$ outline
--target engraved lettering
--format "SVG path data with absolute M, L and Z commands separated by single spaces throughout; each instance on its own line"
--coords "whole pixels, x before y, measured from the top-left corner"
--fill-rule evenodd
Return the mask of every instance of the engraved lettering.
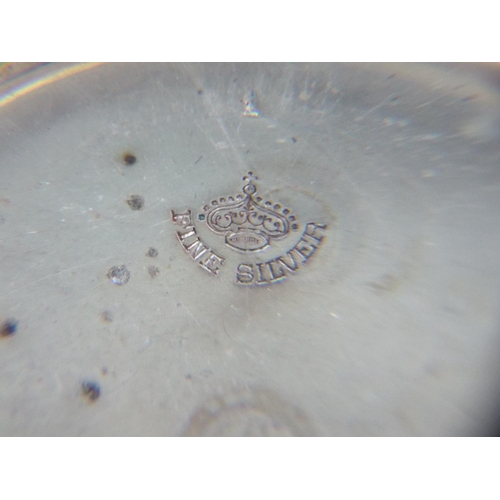
M 322 243 L 324 238 L 319 232 L 325 229 L 327 225 L 309 223 L 304 231 L 301 238 L 294 247 L 283 255 L 263 263 L 255 263 L 257 270 L 255 273 L 253 264 L 241 264 L 237 266 L 236 283 L 238 284 L 253 285 L 251 284 L 266 285 L 275 283 L 286 280 L 289 272 L 294 273 L 300 269 L 299 256 L 302 263 L 306 263 Z
M 171 211 L 171 219 L 173 223 L 179 225 L 183 226 L 187 226 L 192 223 L 191 216 L 191 210 L 188 210 L 184 212 L 176 213 L 172 210 Z
M 283 281 L 287 276 L 284 268 L 275 261 L 274 260 L 272 261 L 266 262 L 267 267 L 268 266 L 270 273 L 271 277 L 270 282 L 275 283 L 273 282 Z
M 294 255 L 293 257 L 293 251 L 296 249 L 292 249 L 284 256 L 282 256 L 276 259 L 279 263 L 284 265 L 286 269 L 292 272 L 296 272 L 299 267 L 299 265 L 295 259 Z
M 188 246 L 187 247 L 183 245 L 184 246 L 186 251 L 190 256 L 195 261 L 205 254 L 209 249 L 197 238 L 195 241 Z
M 310 243 L 303 238 L 302 237 L 294 248 L 303 258 L 304 264 L 310 258 L 317 249 L 318 248 L 314 244 Z
M 202 268 L 214 275 L 218 274 L 221 265 L 224 263 L 225 259 L 214 252 L 200 240 L 197 235 L 196 230 L 191 220 L 191 210 L 185 212 L 177 213 L 171 210 L 172 218 L 172 223 L 183 226 L 183 231 L 176 231 L 177 237 L 183 248 L 193 261 L 198 262 Z
M 184 241 L 189 238 L 193 236 L 196 236 L 196 231 L 194 227 L 195 226 L 188 226 L 185 228 L 187 232 L 181 233 L 182 232 L 177 232 L 177 236 L 180 242 L 184 247 Z
M 236 283 L 242 285 L 267 285 L 286 280 L 290 275 L 299 271 L 309 260 L 323 243 L 327 225 L 314 222 L 306 223 L 299 240 L 292 237 L 292 233 L 299 230 L 300 225 L 291 209 L 258 195 L 257 178 L 252 172 L 242 178 L 244 185 L 240 193 L 213 199 L 204 205 L 202 212 L 196 214 L 195 219 L 203 222 L 209 230 L 221 237 L 227 248 L 241 253 L 254 254 L 266 251 L 274 245 L 275 240 L 294 240 L 281 255 L 272 254 L 272 258 L 253 263 L 240 263 L 236 265 Z M 176 234 L 178 240 L 189 257 L 209 273 L 217 275 L 225 262 L 224 258 L 216 253 L 199 238 L 191 210 L 177 212 L 171 210 L 171 222 L 180 227 Z
M 315 236 L 317 231 L 319 230 L 324 231 L 327 229 L 327 225 L 313 223 L 309 223 L 306 225 L 306 229 L 304 235 L 308 235 L 314 239 L 319 243 L 321 243 L 324 237 L 323 235 Z
M 258 280 L 255 282 L 259 285 L 266 284 L 268 281 L 264 278 L 263 267 L 264 264 L 262 263 L 258 263 L 256 264 L 258 271 Z
M 213 252 L 210 252 L 209 258 L 200 260 L 199 263 L 203 268 L 215 275 L 217 275 L 221 265 L 223 265 L 225 259 L 219 256 Z
M 240 284 L 251 284 L 254 279 L 254 272 L 252 264 L 239 264 L 237 267 L 236 282 Z

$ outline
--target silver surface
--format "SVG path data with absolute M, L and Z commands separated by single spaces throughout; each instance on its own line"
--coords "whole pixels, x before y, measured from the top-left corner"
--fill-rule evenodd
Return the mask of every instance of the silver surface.
M 16 334 L 0 337 L 0 435 L 471 435 L 492 433 L 498 393 L 500 240 L 500 101 L 496 68 L 418 65 L 234 64 L 108 64 L 53 82 L 0 108 L 0 316 L 20 321 Z M 266 286 L 238 286 L 235 267 L 246 259 L 197 217 L 208 202 L 242 192 L 242 179 L 250 170 L 256 174 L 259 195 L 292 210 L 302 230 L 249 257 L 254 263 L 276 258 L 294 246 L 309 221 L 326 225 L 323 241 L 308 263 L 284 281 Z M 226 259 L 218 274 L 207 272 L 182 249 L 170 214 L 190 209 L 200 240 Z M 98 384 L 97 398 L 83 390 Z M 130 165 L 122 159 L 127 153 L 138 159 Z

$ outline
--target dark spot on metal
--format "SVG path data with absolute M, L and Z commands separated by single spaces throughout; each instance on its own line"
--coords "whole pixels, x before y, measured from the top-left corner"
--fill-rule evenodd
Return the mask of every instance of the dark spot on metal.
M 397 102 L 395 101 L 399 100 L 399 96 L 394 96 L 388 100 L 390 101 L 388 102 Z
M 130 153 L 125 153 L 123 156 L 123 160 L 124 164 L 129 166 L 135 164 L 137 160 L 136 156 Z
M 18 321 L 12 318 L 9 318 L 3 322 L 0 328 L 0 336 L 4 337 L 5 336 L 9 336 L 14 334 L 17 330 L 18 325 Z
M 138 195 L 132 195 L 126 200 L 129 207 L 133 210 L 141 210 L 144 206 L 144 199 L 142 196 Z
M 198 89 L 197 92 L 198 95 L 202 95 L 203 93 L 203 89 Z
M 155 278 L 159 273 L 160 271 L 158 267 L 154 266 L 150 265 L 152 266 L 148 266 L 148 272 L 151 278 Z
M 104 377 L 105 376 L 108 374 L 108 368 L 106 367 L 102 367 L 101 369 L 101 373 Z
M 151 247 L 150 247 L 146 255 L 148 257 L 154 258 L 158 256 L 158 252 L 155 248 Z
M 395 276 L 389 273 L 385 273 L 379 278 L 376 281 L 367 283 L 372 289 L 376 293 L 391 292 L 396 290 L 399 285 L 399 279 Z
M 395 73 L 390 75 L 387 77 L 387 80 L 391 79 L 397 76 L 396 75 Z
M 83 395 L 87 397 L 89 401 L 93 402 L 97 400 L 100 396 L 101 391 L 100 387 L 98 383 L 93 381 L 84 381 L 82 384 L 82 391 Z
M 113 320 L 113 315 L 111 311 L 107 310 L 106 310 L 101 313 L 101 318 L 103 322 L 112 322 Z
M 296 143 L 297 142 L 297 138 L 293 137 L 291 139 L 293 143 Z
M 130 272 L 124 264 L 120 266 L 115 266 L 110 269 L 107 274 L 108 279 L 113 283 L 119 285 L 124 285 L 129 282 L 130 276 Z
M 461 99 L 461 102 L 466 102 L 477 99 L 479 96 L 479 94 L 472 94 L 470 95 L 465 97 Z
M 204 221 L 205 220 L 205 216 L 204 214 L 200 214 L 199 213 L 198 218 L 200 221 Z

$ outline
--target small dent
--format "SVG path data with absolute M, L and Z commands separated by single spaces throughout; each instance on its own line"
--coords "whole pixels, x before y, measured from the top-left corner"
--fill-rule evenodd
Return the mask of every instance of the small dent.
M 16 333 L 18 326 L 18 322 L 16 319 L 10 318 L 8 319 L 7 319 L 1 324 L 0 329 L 0 337 L 5 337 L 10 336 Z
M 137 159 L 135 155 L 131 153 L 127 152 L 125 153 L 124 153 L 122 158 L 125 165 L 130 166 L 136 163 L 137 161 Z
M 160 272 L 159 268 L 155 266 L 150 265 L 149 267 L 148 265 L 148 272 L 151 278 L 155 278 Z
M 100 386 L 97 382 L 91 381 L 84 381 L 81 386 L 82 390 L 82 394 L 91 402 L 95 402 L 100 396 L 101 392 Z
M 121 286 L 127 284 L 130 278 L 130 272 L 124 264 L 120 266 L 115 266 L 110 268 L 107 274 L 108 279 L 113 283 Z
M 147 257 L 154 258 L 158 256 L 158 250 L 151 246 L 146 254 Z
M 126 201 L 129 206 L 132 210 L 139 210 L 143 209 L 144 205 L 144 199 L 142 196 L 138 195 L 131 195 Z

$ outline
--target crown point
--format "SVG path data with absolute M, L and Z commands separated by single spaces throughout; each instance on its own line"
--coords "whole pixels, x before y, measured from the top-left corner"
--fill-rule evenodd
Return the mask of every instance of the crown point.
M 283 209 L 282 213 L 285 215 L 287 215 L 291 212 L 290 211 L 288 208 L 284 208 L 286 209 Z
M 253 184 L 249 184 L 243 187 L 243 192 L 248 195 L 251 195 L 255 193 L 256 192 L 256 188 Z
M 258 180 L 258 177 L 254 175 L 252 171 L 249 171 L 247 175 L 242 178 L 243 181 L 251 183 L 253 181 Z

